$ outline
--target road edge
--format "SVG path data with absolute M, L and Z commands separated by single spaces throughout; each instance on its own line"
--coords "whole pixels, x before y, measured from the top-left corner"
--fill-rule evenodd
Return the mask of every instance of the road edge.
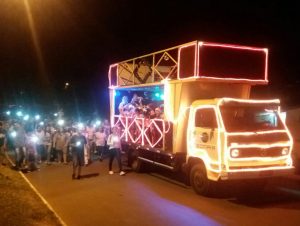
M 40 193 L 28 179 L 23 173 L 19 171 L 20 172 L 18 172 L 31 188 L 35 193 L 42 201 L 47 207 L 55 216 L 61 224 L 63 226 L 67 226 L 67 225 L 57 213 L 53 208 L 48 202 Z M 10 157 L 7 154 L 7 158 L 11 165 L 13 166 L 15 165 L 12 161 Z

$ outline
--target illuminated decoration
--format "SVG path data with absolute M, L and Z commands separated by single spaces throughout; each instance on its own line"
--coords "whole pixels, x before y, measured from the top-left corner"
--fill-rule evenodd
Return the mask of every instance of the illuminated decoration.
M 63 119 L 59 119 L 57 123 L 60 127 L 61 126 L 64 125 L 65 121 Z
M 147 123 L 145 122 L 146 118 L 135 118 L 115 115 L 115 122 L 114 126 L 121 128 L 121 138 L 128 142 L 142 145 L 149 146 L 153 148 L 163 148 L 163 143 L 164 135 L 170 131 L 170 124 L 162 119 L 147 119 Z
M 287 171 L 293 168 L 291 155 L 293 144 L 293 139 L 280 113 L 279 100 L 249 100 L 251 87 L 255 85 L 268 83 L 268 49 L 245 46 L 222 44 L 196 41 L 111 65 L 109 69 L 109 78 L 111 121 L 111 126 L 117 126 L 120 130 L 120 136 L 122 140 L 148 150 L 152 148 L 158 152 L 168 149 L 172 144 L 171 154 L 187 151 L 187 160 L 191 157 L 203 160 L 207 170 L 208 179 L 213 180 L 226 179 L 230 173 L 237 175 L 242 179 L 245 172 L 256 172 L 270 170 Z M 140 90 L 151 90 L 153 100 L 164 100 L 164 119 L 137 118 L 116 115 L 115 96 L 124 89 L 129 91 Z M 242 129 L 231 130 L 225 127 L 223 116 L 221 112 L 221 107 L 232 102 L 240 106 L 244 105 L 265 107 L 272 106 L 272 110 L 265 109 L 263 117 L 280 122 L 280 127 L 265 127 L 256 131 L 246 127 Z M 229 67 L 232 71 L 226 69 L 219 74 L 210 72 L 218 72 L 218 70 L 207 70 L 212 68 L 223 69 L 217 64 L 208 64 L 210 58 L 205 55 L 209 52 L 222 53 L 227 56 L 232 56 L 224 65 L 226 66 L 239 63 L 237 56 L 242 56 L 241 62 L 249 57 L 255 61 L 248 61 L 245 67 Z M 196 111 L 209 109 L 216 122 L 213 128 L 195 127 Z M 142 81 L 134 77 L 135 64 L 144 60 L 154 59 L 150 62 L 152 69 L 150 77 Z M 165 146 L 166 137 L 172 139 L 170 146 Z M 161 62 L 171 62 L 170 66 L 166 63 L 162 66 Z M 174 58 L 172 51 L 176 53 Z M 219 60 L 223 58 L 221 53 Z M 163 87 L 162 92 L 158 88 Z
M 12 138 L 15 138 L 17 136 L 17 132 L 16 131 L 12 131 L 10 134 Z
M 268 49 L 248 46 L 214 43 L 199 41 L 195 41 L 184 44 L 124 61 L 110 65 L 108 75 L 110 88 L 123 87 L 128 87 L 136 85 L 153 84 L 162 83 L 165 79 L 176 80 L 188 80 L 195 79 L 203 81 L 210 81 L 236 83 L 245 83 L 250 85 L 263 84 L 268 84 Z M 142 78 L 137 79 L 135 73 L 135 69 L 140 62 L 145 62 L 145 58 L 149 63 L 150 72 L 144 69 Z M 225 57 L 224 60 L 220 58 L 218 63 L 229 63 L 227 67 L 220 66 L 209 60 L 205 61 L 209 56 L 205 55 L 206 51 L 214 52 L 218 51 L 222 54 L 215 54 L 213 59 L 220 57 Z M 208 67 L 218 69 L 222 68 L 228 70 L 221 73 L 209 73 L 204 69 Z M 231 65 L 239 62 L 240 68 L 243 64 L 244 70 L 239 69 Z M 244 60 L 242 65 L 240 61 Z
M 25 121 L 29 120 L 29 115 L 25 115 L 23 118 L 24 122 Z
M 19 117 L 22 117 L 23 115 L 22 111 L 17 111 L 16 115 Z
M 188 135 L 187 139 L 188 151 L 188 155 L 200 158 L 203 160 L 206 166 L 209 171 L 217 173 L 221 175 L 222 171 L 229 172 L 250 172 L 270 170 L 281 170 L 293 168 L 292 163 L 291 152 L 293 144 L 293 140 L 283 120 L 281 120 L 281 116 L 279 113 L 278 115 L 284 126 L 284 129 L 278 130 L 274 130 L 270 129 L 265 131 L 249 132 L 227 132 L 225 128 L 220 110 L 220 106 L 224 103 L 234 101 L 238 103 L 261 104 L 263 103 L 268 104 L 272 103 L 279 104 L 279 100 L 249 100 L 230 98 L 220 98 L 216 105 L 201 105 L 200 107 L 192 108 L 191 109 L 192 114 L 189 119 Z M 216 150 L 218 150 L 218 154 L 213 158 L 207 150 L 207 149 L 197 145 L 197 141 L 194 136 L 195 128 L 194 124 L 195 112 L 199 109 L 204 109 L 206 108 L 210 108 L 215 110 L 218 127 L 215 131 L 217 132 L 217 142 L 213 145 L 217 145 Z M 277 141 L 273 141 L 257 143 L 251 141 L 251 136 L 258 136 L 268 134 L 273 135 L 284 133 L 288 135 L 288 140 L 283 142 Z M 228 137 L 247 137 L 248 142 L 243 141 L 242 143 L 235 142 L 235 143 L 228 144 Z M 257 156 L 249 157 L 243 157 L 243 150 L 256 150 Z M 268 155 L 269 151 L 276 151 L 276 155 Z M 253 151 L 251 153 L 253 156 Z
M 6 115 L 10 116 L 9 115 L 12 113 L 10 111 L 6 111 Z
M 194 43 L 189 43 L 184 45 L 179 48 L 178 53 L 178 70 L 177 75 L 178 79 L 187 79 L 193 77 L 195 77 L 197 74 L 197 47 L 196 42 L 192 42 Z M 186 74 L 184 78 L 182 78 L 181 68 L 183 65 L 182 63 L 181 65 L 182 58 L 181 60 L 182 51 L 190 47 L 194 47 L 194 53 L 193 70 L 193 74 L 191 74 L 191 76 L 186 77 Z M 192 63 L 190 62 L 188 65 L 189 65 Z
M 207 79 L 225 81 L 232 81 L 230 82 L 239 81 L 247 82 L 251 83 L 251 82 L 255 83 L 255 82 L 264 84 L 268 83 L 268 49 L 266 48 L 261 48 L 245 46 L 235 45 L 223 44 L 204 42 L 198 42 L 198 61 L 197 76 L 204 79 L 207 78 Z M 262 77 L 262 79 L 248 79 L 244 77 L 237 78 L 231 77 L 231 75 L 230 74 L 225 77 L 227 78 L 222 78 L 215 76 L 210 75 L 206 75 L 201 72 L 201 49 L 205 47 L 205 46 L 210 47 L 219 48 L 223 48 L 229 50 L 229 49 L 233 49 L 247 52 L 251 51 L 252 52 L 260 52 L 265 55 L 264 69 L 264 73 Z
M 35 120 L 40 120 L 40 115 L 35 115 Z

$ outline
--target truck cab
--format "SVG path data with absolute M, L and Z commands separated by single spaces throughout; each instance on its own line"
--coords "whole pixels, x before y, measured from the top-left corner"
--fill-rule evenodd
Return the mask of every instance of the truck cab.
M 222 180 L 270 177 L 289 174 L 293 168 L 292 163 L 291 155 L 293 140 L 279 113 L 279 100 L 249 100 L 229 98 L 220 98 L 208 100 L 198 100 L 192 103 L 188 127 L 188 136 L 187 140 L 188 152 L 187 159 L 194 158 L 200 158 L 205 165 L 208 179 L 215 181 Z

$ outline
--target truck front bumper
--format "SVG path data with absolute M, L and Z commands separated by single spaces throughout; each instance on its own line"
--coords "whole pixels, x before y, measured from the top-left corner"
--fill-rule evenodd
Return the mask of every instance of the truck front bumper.
M 222 173 L 222 174 L 220 177 L 221 180 L 226 180 L 245 179 L 253 179 L 266 178 L 275 177 L 286 176 L 294 174 L 295 170 L 295 168 L 293 167 L 288 167 L 290 168 L 278 169 L 274 169 L 251 171 L 243 170 L 245 171 L 239 171 Z

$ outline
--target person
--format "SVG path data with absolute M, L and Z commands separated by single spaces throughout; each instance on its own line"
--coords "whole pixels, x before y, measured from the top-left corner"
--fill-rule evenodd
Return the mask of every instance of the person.
M 63 162 L 64 164 L 68 164 L 68 158 L 69 148 L 69 144 L 71 137 L 71 132 L 69 130 L 65 129 L 64 132 L 65 144 L 63 148 Z
M 51 139 L 52 141 L 51 136 L 52 138 L 50 127 L 46 127 L 44 130 L 44 134 L 43 139 L 44 149 L 47 153 L 47 158 L 46 162 L 49 166 L 51 158 L 52 144 Z
M 80 179 L 81 177 L 81 167 L 84 166 L 84 151 L 86 144 L 87 146 L 87 141 L 81 130 L 76 131 L 76 129 L 74 129 L 74 133 L 71 138 L 70 141 L 70 146 L 72 150 L 73 171 L 72 175 L 72 179 Z M 76 170 L 77 172 L 77 177 L 76 174 Z
M 90 124 L 86 127 L 86 131 L 88 142 L 88 161 L 91 162 L 93 161 L 95 145 L 94 142 L 94 136 L 95 130 L 91 123 L 88 123 Z
M 66 142 L 64 134 L 63 135 L 62 130 L 60 127 L 57 132 L 55 134 L 53 138 L 53 148 L 54 148 L 57 155 L 57 159 L 58 163 L 61 163 L 63 158 L 63 150 Z
M 43 144 L 45 134 L 41 127 L 38 127 L 36 132 L 35 134 L 37 137 L 38 138 L 36 142 L 36 147 L 38 162 L 41 163 L 43 159 L 44 155 L 44 142 Z
M 126 106 L 128 103 L 128 97 L 127 96 L 123 96 L 122 99 L 121 103 L 119 105 L 118 110 L 119 108 L 119 113 L 120 115 L 124 115 L 124 113 L 126 110 Z
M 11 135 L 13 136 L 13 143 L 15 154 L 15 164 L 16 170 L 20 170 L 20 169 L 23 165 L 24 162 L 25 164 L 27 159 L 26 152 L 26 134 L 24 129 L 19 123 L 15 123 L 14 128 L 14 130 Z
M 141 107 L 142 105 L 142 97 L 140 97 L 135 93 L 134 92 L 132 99 L 131 100 L 131 104 L 136 107 Z
M 113 127 L 112 129 L 112 133 L 109 136 L 107 140 L 107 144 L 109 145 L 109 174 L 111 175 L 115 173 L 112 170 L 112 165 L 114 158 L 116 158 L 118 162 L 119 169 L 119 173 L 121 176 L 126 174 L 125 173 L 122 169 L 121 158 L 121 139 L 118 132 L 118 128 L 117 127 Z
M 38 152 L 37 148 L 38 148 L 37 142 L 38 144 L 39 142 L 39 138 L 34 131 L 29 131 L 26 135 L 26 142 L 27 160 L 27 164 L 28 164 L 27 168 L 27 172 L 33 171 L 35 170 L 39 170 L 39 168 L 37 164 Z
M 0 122 L 0 164 L 2 165 L 6 165 L 7 159 L 6 145 L 7 143 L 7 134 L 5 128 L 4 130 L 4 126 L 2 122 Z
M 108 120 L 109 119 L 105 119 L 103 125 L 104 131 L 107 137 L 108 137 L 111 131 L 110 132 L 111 129 L 110 124 Z
M 99 155 L 99 161 L 102 161 L 103 159 L 104 152 L 105 148 L 105 144 L 106 144 L 107 137 L 104 131 L 104 128 L 103 127 L 99 128 L 101 129 L 97 128 L 95 135 L 96 150 L 98 155 Z

